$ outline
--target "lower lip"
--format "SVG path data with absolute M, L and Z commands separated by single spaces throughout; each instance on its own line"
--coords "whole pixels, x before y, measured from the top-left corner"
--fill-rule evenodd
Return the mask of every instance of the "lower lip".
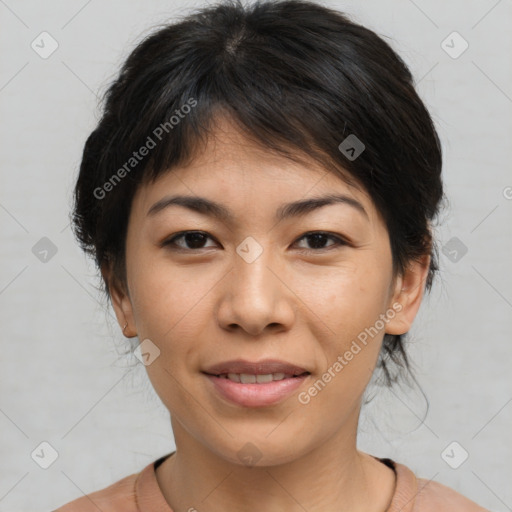
M 246 384 L 235 382 L 227 378 L 205 374 L 213 384 L 215 388 L 224 398 L 241 406 L 248 407 L 263 407 L 272 405 L 279 402 L 287 397 L 300 387 L 309 374 L 265 383 Z

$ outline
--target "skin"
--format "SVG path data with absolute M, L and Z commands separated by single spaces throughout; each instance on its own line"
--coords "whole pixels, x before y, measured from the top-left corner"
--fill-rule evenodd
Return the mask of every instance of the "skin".
M 384 333 L 402 334 L 408 331 L 421 303 L 430 256 L 411 263 L 403 275 L 393 275 L 388 230 L 366 191 L 350 186 L 314 161 L 303 166 L 254 145 L 228 119 L 220 119 L 208 140 L 190 165 L 171 170 L 153 183 L 139 187 L 132 203 L 126 242 L 127 283 L 120 283 L 106 265 L 101 269 L 108 282 L 114 309 L 125 336 L 151 340 L 160 350 L 160 355 L 146 368 L 153 387 L 170 412 L 177 451 L 155 471 L 162 493 L 175 512 L 192 510 L 215 512 L 235 510 L 334 512 L 382 512 L 389 506 L 395 487 L 395 473 L 378 460 L 356 449 L 356 436 L 362 396 L 376 364 Z M 281 403 L 265 408 L 245 408 L 225 401 L 201 372 L 212 364 L 237 358 L 253 361 L 275 357 L 301 366 L 312 372 L 300 389 Z M 368 344 L 307 404 L 298 402 L 297 394 L 308 389 L 350 346 L 353 340 L 397 302 L 402 308 Z M 213 199 L 231 210 L 235 219 L 229 223 L 174 205 L 153 216 L 146 215 L 151 206 L 163 197 L 177 193 Z M 347 204 L 328 205 L 301 216 L 276 222 L 273 217 L 279 205 L 329 193 L 342 193 L 361 202 L 367 215 Z M 200 230 L 209 235 L 196 245 L 182 238 L 175 242 L 184 248 L 180 252 L 160 243 L 183 230 Z M 248 264 L 235 250 L 248 235 L 254 238 L 264 251 L 254 262 Z M 320 249 L 304 234 L 310 231 L 328 231 L 349 243 L 337 246 L 334 239 L 325 238 Z M 237 455 L 249 442 L 256 446 L 262 457 L 250 468 Z

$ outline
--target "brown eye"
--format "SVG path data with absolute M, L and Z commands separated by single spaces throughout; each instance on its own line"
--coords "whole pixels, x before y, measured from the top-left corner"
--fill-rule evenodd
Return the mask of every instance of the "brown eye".
M 204 246 L 205 242 L 209 239 L 213 240 L 207 233 L 198 231 L 186 231 L 179 234 L 164 242 L 163 242 L 162 246 L 168 246 L 175 247 L 179 249 L 188 250 L 196 250 L 198 249 L 209 248 Z M 180 243 L 176 242 L 180 241 Z
M 191 251 L 209 248 L 214 246 L 204 246 L 208 239 L 214 240 L 211 236 L 204 232 L 198 231 L 184 231 L 163 242 L 161 245 L 169 247 L 174 250 L 178 250 Z M 307 240 L 309 247 L 300 247 L 300 249 L 317 252 L 333 249 L 340 246 L 349 245 L 346 241 L 340 237 L 326 232 L 316 231 L 304 234 L 296 243 L 296 244 L 303 240 Z M 326 245 L 330 239 L 333 243 Z
M 347 245 L 346 241 L 339 237 L 326 232 L 317 231 L 304 234 L 299 240 L 306 240 L 310 243 L 311 247 L 306 247 L 305 250 L 310 250 L 317 251 L 326 250 L 343 245 Z M 326 246 L 325 244 L 329 239 L 334 241 L 334 243 L 330 245 Z

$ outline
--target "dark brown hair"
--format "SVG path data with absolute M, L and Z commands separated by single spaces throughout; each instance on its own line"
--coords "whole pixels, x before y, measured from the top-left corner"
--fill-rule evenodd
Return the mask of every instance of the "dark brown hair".
M 395 272 L 402 272 L 408 262 L 428 253 L 432 256 L 426 285 L 429 290 L 437 267 L 437 253 L 429 225 L 439 211 L 443 191 L 441 177 L 442 149 L 430 115 L 415 90 L 412 75 L 403 61 L 382 38 L 339 12 L 306 0 L 260 1 L 244 6 L 239 0 L 229 0 L 199 10 L 152 33 L 136 46 L 107 90 L 101 120 L 86 141 L 74 196 L 73 229 L 83 249 L 95 258 L 98 267 L 110 260 L 121 283 L 125 283 L 125 239 L 132 200 L 137 187 L 193 159 L 198 143 L 205 140 L 218 115 L 230 115 L 247 137 L 269 150 L 300 162 L 301 154 L 313 157 L 344 179 L 366 189 L 387 224 Z M 389 384 L 396 380 L 386 362 L 398 362 L 398 368 L 410 368 L 401 336 L 386 334 L 379 363 Z M 343 146 L 349 136 L 365 146 Z

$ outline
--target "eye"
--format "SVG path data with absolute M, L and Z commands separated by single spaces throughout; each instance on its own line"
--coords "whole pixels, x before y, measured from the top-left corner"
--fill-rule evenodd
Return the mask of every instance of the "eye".
M 205 242 L 209 239 L 213 240 L 213 238 L 205 232 L 197 231 L 184 231 L 163 242 L 160 246 L 171 246 L 172 249 L 191 251 L 208 248 L 213 246 L 204 246 Z M 349 244 L 346 241 L 338 236 L 322 231 L 313 231 L 305 234 L 296 241 L 296 244 L 302 240 L 307 240 L 312 246 L 311 248 L 305 247 L 300 247 L 303 249 L 317 252 Z M 325 242 L 329 240 L 335 241 L 333 244 L 325 246 Z
M 161 246 L 171 246 L 179 248 L 177 249 L 190 250 L 195 250 L 199 249 L 208 248 L 203 245 L 208 238 L 213 239 L 207 233 L 199 231 L 185 231 L 163 242 Z M 177 243 L 177 241 L 182 239 L 185 243 L 190 245 L 187 247 Z
M 311 250 L 315 251 L 328 250 L 332 248 L 348 244 L 345 240 L 335 235 L 326 232 L 318 231 L 305 233 L 296 243 L 302 240 L 309 240 L 312 246 L 312 249 L 306 247 L 305 250 Z M 328 246 L 325 246 L 325 242 L 330 239 L 335 243 Z

